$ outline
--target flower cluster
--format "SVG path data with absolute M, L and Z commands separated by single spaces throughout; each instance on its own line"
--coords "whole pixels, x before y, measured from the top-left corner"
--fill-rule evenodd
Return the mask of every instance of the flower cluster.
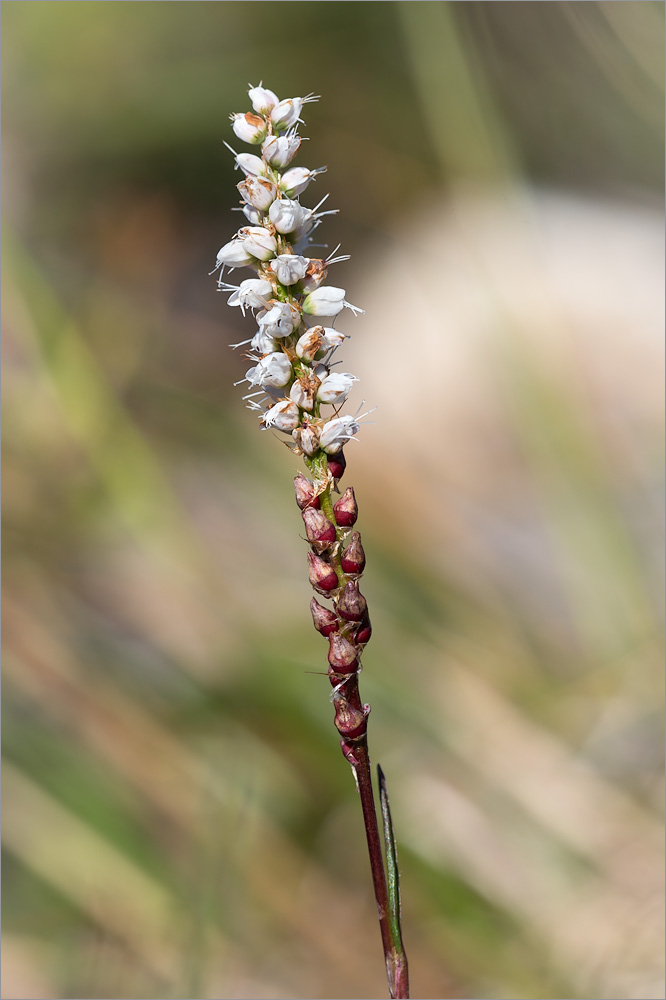
M 320 211 L 326 197 L 310 210 L 298 198 L 325 168 L 291 167 L 291 163 L 302 142 L 297 131 L 304 105 L 318 98 L 311 96 L 282 100 L 261 85 L 248 90 L 253 111 L 231 115 L 236 137 L 259 149 L 262 154 L 231 151 L 245 178 L 237 184 L 247 224 L 217 253 L 218 287 L 229 294 L 228 304 L 253 314 L 258 328 L 249 341 L 252 365 L 241 382 L 248 382 L 252 390 L 245 398 L 250 408 L 260 412 L 261 426 L 288 434 L 291 450 L 303 456 L 313 478 L 299 474 L 293 482 L 309 546 L 308 559 L 310 584 L 319 595 L 333 600 L 333 609 L 325 608 L 313 597 L 311 610 L 315 628 L 329 640 L 328 664 L 337 726 L 346 758 L 355 766 L 354 747 L 365 738 L 369 706 L 361 704 L 358 689 L 361 650 L 370 638 L 371 628 L 365 600 L 358 587 L 366 561 L 359 532 L 352 530 L 358 514 L 353 489 L 348 488 L 334 504 L 331 494 L 345 470 L 344 445 L 359 431 L 358 417 L 339 413 L 357 377 L 349 373 L 333 371 L 331 358 L 346 338 L 332 324 L 345 307 L 355 314 L 363 311 L 347 302 L 344 289 L 325 284 L 329 265 L 349 258 L 335 255 L 338 248 L 325 260 L 308 256 L 312 234 L 328 211 Z M 224 272 L 247 267 L 255 274 L 236 285 L 224 281 Z
M 253 111 L 231 115 L 234 132 L 240 140 L 260 148 L 261 154 L 231 151 L 245 178 L 237 185 L 242 201 L 242 211 L 248 223 L 218 252 L 215 271 L 219 270 L 218 288 L 231 293 L 227 303 L 254 314 L 258 328 L 249 341 L 253 364 L 243 379 L 253 390 L 245 397 L 250 408 L 261 412 L 261 426 L 289 434 L 293 451 L 311 458 L 321 451 L 335 455 L 360 428 L 356 417 L 322 412 L 322 406 L 341 407 L 357 378 L 352 374 L 332 371 L 332 355 L 346 338 L 331 325 L 345 307 L 355 314 L 363 311 L 347 302 L 344 289 L 325 284 L 329 265 L 349 258 L 332 254 L 325 260 L 307 256 L 313 232 L 330 211 L 320 211 L 326 197 L 311 209 L 304 207 L 298 198 L 323 170 L 289 166 L 302 143 L 297 131 L 304 105 L 318 99 L 314 95 L 281 100 L 271 91 L 259 85 L 248 90 Z M 248 267 L 257 275 L 234 285 L 223 280 L 225 271 Z

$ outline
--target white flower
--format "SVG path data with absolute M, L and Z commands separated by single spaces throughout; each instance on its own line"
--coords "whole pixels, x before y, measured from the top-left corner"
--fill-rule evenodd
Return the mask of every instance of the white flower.
M 288 165 L 296 154 L 301 144 L 301 138 L 295 133 L 288 133 L 282 136 L 271 136 L 264 141 L 262 148 L 263 155 L 270 165 L 277 168 L 282 168 Z
M 345 307 L 349 308 L 355 315 L 364 311 L 354 306 L 345 300 L 345 290 L 332 286 L 322 286 L 309 293 L 303 301 L 303 312 L 317 316 L 335 316 Z
M 288 336 L 300 325 L 301 319 L 300 311 L 296 305 L 271 300 L 266 309 L 257 315 L 257 321 L 266 334 L 274 338 L 283 338 Z
M 265 138 L 267 130 L 267 125 L 263 118 L 249 112 L 245 113 L 233 114 L 230 116 L 233 124 L 233 130 L 237 137 L 250 144 L 257 144 L 262 142 Z
M 266 212 L 277 196 L 277 189 L 275 184 L 271 181 L 264 177 L 248 177 L 236 186 L 245 202 L 261 212 Z
M 263 214 L 249 204 L 245 204 L 242 209 L 243 213 L 250 223 L 257 226 L 261 224 L 263 220 Z
M 292 432 L 292 436 L 295 442 L 305 454 L 311 456 L 319 449 L 319 431 L 316 427 L 306 423 L 303 427 L 299 427 Z
M 245 227 L 239 231 L 239 237 L 242 241 L 244 250 L 259 260 L 264 261 L 268 260 L 274 256 L 277 248 L 277 243 L 275 238 L 265 227 Z
M 359 429 L 359 425 L 352 416 L 341 416 L 332 419 L 323 426 L 320 437 L 320 444 L 324 451 L 330 454 L 335 454 L 345 445 L 347 441 L 357 433 Z
M 318 100 L 316 96 L 311 94 L 304 98 L 298 97 L 281 101 L 271 110 L 271 119 L 275 127 L 279 130 L 292 126 L 301 120 L 300 117 L 302 110 L 304 104 Z
M 274 258 L 269 265 L 270 269 L 276 276 L 279 282 L 284 286 L 289 286 L 294 284 L 303 278 L 306 272 L 309 262 L 307 258 L 293 254 L 282 254 Z
M 278 346 L 278 342 L 267 334 L 263 328 L 260 328 L 255 334 L 250 343 L 253 351 L 258 354 L 262 355 L 277 351 Z
M 272 285 L 268 281 L 261 279 L 246 279 L 237 287 L 228 300 L 228 305 L 233 306 L 239 306 L 244 314 L 245 307 L 254 308 L 262 308 L 266 306 L 273 293 Z
M 300 419 L 299 407 L 293 402 L 289 400 L 282 400 L 266 411 L 262 419 L 262 425 L 267 428 L 272 426 L 281 431 L 290 433 L 299 425 Z
M 292 198 L 301 194 L 307 187 L 310 182 L 319 173 L 325 172 L 326 168 L 322 167 L 315 170 L 311 170 L 304 167 L 293 167 L 284 173 L 279 182 L 279 187 L 288 197 Z
M 300 284 L 300 288 L 306 292 L 311 292 L 318 288 L 326 278 L 328 272 L 325 262 L 319 259 L 311 259 L 305 275 Z
M 254 263 L 253 259 L 246 251 L 241 240 L 235 238 L 223 246 L 218 252 L 216 260 L 216 269 L 224 265 L 231 269 L 250 265 Z
M 298 201 L 284 198 L 272 202 L 269 211 L 269 217 L 271 222 L 279 233 L 286 234 L 293 232 L 302 226 L 309 214 L 309 210 L 305 209 Z
M 295 348 L 297 356 L 307 361 L 312 361 L 322 357 L 328 351 L 341 345 L 346 337 L 334 329 L 321 326 L 313 326 L 298 339 Z
M 236 162 L 242 171 L 248 176 L 260 176 L 265 174 L 266 168 L 266 164 L 262 158 L 250 153 L 242 153 L 240 154 L 235 154 Z
M 279 387 L 285 386 L 292 377 L 292 366 L 286 355 L 281 352 L 275 352 L 267 355 L 259 360 L 258 364 L 246 372 L 246 379 L 251 385 Z
M 317 397 L 322 403 L 339 404 L 344 402 L 355 381 L 358 381 L 357 377 L 349 373 L 330 373 L 322 382 L 317 393 Z
M 297 379 L 291 387 L 289 395 L 291 400 L 301 408 L 308 411 L 312 411 L 314 407 L 314 392 L 313 387 Z
M 345 339 L 345 335 L 332 328 L 324 328 L 324 342 L 326 349 L 331 349 L 336 348 L 342 344 Z
M 324 328 L 321 326 L 315 326 L 306 331 L 298 340 L 295 348 L 297 356 L 302 359 L 308 361 L 314 360 L 318 354 L 323 354 L 322 350 L 324 343 Z
M 248 95 L 252 103 L 254 110 L 260 114 L 268 115 L 279 102 L 279 99 L 275 93 L 261 85 L 248 89 Z

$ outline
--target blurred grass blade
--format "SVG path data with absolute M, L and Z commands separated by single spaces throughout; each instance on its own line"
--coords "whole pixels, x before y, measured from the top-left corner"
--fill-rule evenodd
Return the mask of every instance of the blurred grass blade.
M 396 844 L 393 830 L 387 786 L 385 776 L 381 767 L 378 763 L 377 768 L 379 785 L 385 847 L 389 905 L 390 910 L 389 918 L 394 947 L 403 954 L 403 947 L 401 931 L 401 905 Z

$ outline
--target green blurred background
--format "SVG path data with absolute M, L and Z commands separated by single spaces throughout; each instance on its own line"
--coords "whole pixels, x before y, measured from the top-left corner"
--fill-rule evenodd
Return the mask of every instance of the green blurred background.
M 340 356 L 377 412 L 348 451 L 347 482 L 355 485 L 369 567 L 364 581 L 376 632 L 364 658 L 363 693 L 372 703 L 371 749 L 389 777 L 403 876 L 404 924 L 415 998 L 663 997 L 662 736 L 663 3 L 213 2 L 12 2 L 2 4 L 4 508 L 4 998 L 202 998 L 383 997 L 385 984 L 357 797 L 333 729 L 322 639 L 311 629 L 302 529 L 290 488 L 298 464 L 243 408 L 235 382 L 247 366 L 227 345 L 253 333 L 207 277 L 218 249 L 237 228 L 228 113 L 247 109 L 246 87 L 261 80 L 284 98 L 314 91 L 300 164 L 330 167 L 315 189 L 342 210 L 320 231 L 354 257 L 331 276 L 367 314 L 339 325 L 354 336 Z

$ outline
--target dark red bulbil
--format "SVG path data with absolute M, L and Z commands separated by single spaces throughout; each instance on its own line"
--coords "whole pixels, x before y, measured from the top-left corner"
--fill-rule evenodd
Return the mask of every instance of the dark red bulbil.
M 336 528 L 323 512 L 312 507 L 306 507 L 302 512 L 302 516 L 304 523 L 307 537 L 309 542 L 314 545 L 317 551 L 321 552 L 336 541 Z
M 343 495 L 334 505 L 334 512 L 337 524 L 340 526 L 349 527 L 353 526 L 357 519 L 358 513 L 354 492 L 352 487 L 348 487 Z
M 323 594 L 326 594 L 338 587 L 338 580 L 337 575 L 333 567 L 310 550 L 307 555 L 309 567 L 309 580 L 314 589 Z
M 367 732 L 367 719 L 371 708 L 367 704 L 360 710 L 352 706 L 343 697 L 335 698 L 335 716 L 334 723 L 341 736 L 347 739 L 357 739 Z
M 358 665 L 357 653 L 355 648 L 350 642 L 337 632 L 329 634 L 329 644 L 328 661 L 333 671 L 338 674 L 351 674 L 356 672 Z
M 360 575 L 363 571 L 365 567 L 366 561 L 364 550 L 361 541 L 361 537 L 359 532 L 354 531 L 351 534 L 349 542 L 346 548 L 341 555 L 341 568 L 346 573 Z
M 331 610 L 320 605 L 313 596 L 310 603 L 310 608 L 315 629 L 326 637 L 339 630 L 339 622 L 335 613 Z
M 306 508 L 314 508 L 318 509 L 320 506 L 320 500 L 319 496 L 315 495 L 315 488 L 313 483 L 309 480 L 300 472 L 294 479 L 294 486 L 297 505 L 302 511 Z
M 339 480 L 342 476 L 346 468 L 346 460 L 342 450 L 334 454 L 328 456 L 328 468 L 335 480 Z
M 357 581 L 353 580 L 346 583 L 342 593 L 338 599 L 336 609 L 339 615 L 347 621 L 355 622 L 359 622 L 363 619 L 367 612 L 367 603 L 364 597 L 360 592 Z

